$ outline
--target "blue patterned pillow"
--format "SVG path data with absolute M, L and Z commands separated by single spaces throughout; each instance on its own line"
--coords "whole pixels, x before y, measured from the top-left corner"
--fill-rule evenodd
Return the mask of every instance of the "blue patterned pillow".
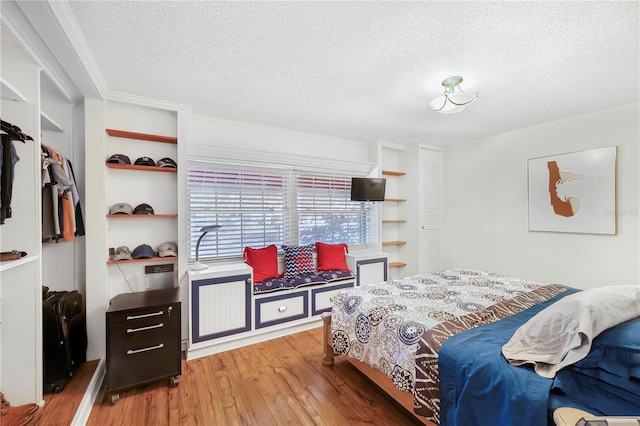
M 291 246 L 283 245 L 282 248 L 284 252 L 285 268 L 284 278 L 290 280 L 302 274 L 315 274 L 316 270 L 313 261 L 314 244 L 309 245 L 301 246 Z

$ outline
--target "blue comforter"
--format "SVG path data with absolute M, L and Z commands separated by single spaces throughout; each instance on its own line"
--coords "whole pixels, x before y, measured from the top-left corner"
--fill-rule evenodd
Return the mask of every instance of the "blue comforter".
M 546 424 L 549 394 L 554 380 L 538 376 L 530 367 L 513 367 L 502 355 L 501 348 L 511 337 L 515 330 L 541 310 L 563 297 L 580 290 L 572 289 L 546 301 L 505 319 L 454 335 L 445 342 L 440 351 L 438 361 L 440 381 L 441 426 L 470 426 L 474 425 L 491 426 L 525 425 L 537 426 Z

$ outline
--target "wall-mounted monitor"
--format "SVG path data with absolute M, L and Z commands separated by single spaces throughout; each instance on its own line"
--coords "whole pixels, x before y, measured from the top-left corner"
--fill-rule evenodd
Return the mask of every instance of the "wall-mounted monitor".
M 385 194 L 386 178 L 359 178 L 353 177 L 351 183 L 351 201 L 384 201 Z

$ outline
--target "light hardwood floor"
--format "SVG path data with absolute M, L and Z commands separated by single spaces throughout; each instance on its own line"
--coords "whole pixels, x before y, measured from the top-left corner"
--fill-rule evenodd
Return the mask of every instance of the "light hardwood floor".
M 322 339 L 322 327 L 312 330 L 190 361 L 183 361 L 183 369 L 179 386 L 172 388 L 164 381 L 133 389 L 120 394 L 120 400 L 115 406 L 106 401 L 102 391 L 94 405 L 88 422 L 88 426 L 129 425 L 263 425 L 411 425 L 415 422 L 406 411 L 388 398 L 346 361 L 338 356 L 334 367 L 323 367 L 321 363 Z M 32 425 L 70 425 L 97 362 L 84 364 L 61 394 L 45 396 L 46 405 L 38 411 Z

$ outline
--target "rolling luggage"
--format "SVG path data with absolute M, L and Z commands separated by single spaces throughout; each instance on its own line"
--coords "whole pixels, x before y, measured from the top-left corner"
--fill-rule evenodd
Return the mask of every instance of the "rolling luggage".
M 43 295 L 43 341 L 44 393 L 56 393 L 61 391 L 81 363 L 86 360 L 87 337 L 86 332 L 86 314 L 84 310 L 81 294 L 75 291 L 48 292 Z

